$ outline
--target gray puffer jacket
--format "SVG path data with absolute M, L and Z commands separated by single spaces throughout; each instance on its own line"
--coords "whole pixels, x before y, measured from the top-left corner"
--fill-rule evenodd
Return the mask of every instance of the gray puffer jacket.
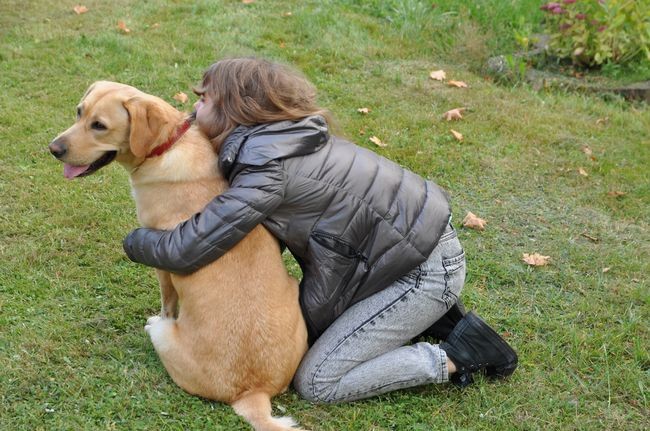
M 370 151 L 329 134 L 326 122 L 318 115 L 295 122 L 286 121 L 249 127 L 239 126 L 221 146 L 219 161 L 222 172 L 229 180 L 231 188 L 211 201 L 204 210 L 171 231 L 137 229 L 124 240 L 124 249 L 131 260 L 178 273 L 189 273 L 217 259 L 260 223 L 272 232 L 295 256 L 303 271 L 300 294 L 300 302 L 312 342 L 340 315 L 353 304 L 383 289 L 425 260 L 434 248 L 450 217 L 447 195 L 435 184 Z

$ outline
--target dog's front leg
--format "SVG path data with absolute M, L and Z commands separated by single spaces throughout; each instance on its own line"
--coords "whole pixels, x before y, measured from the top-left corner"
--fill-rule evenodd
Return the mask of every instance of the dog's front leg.
M 169 272 L 157 269 L 156 272 L 159 282 L 161 297 L 161 318 L 176 318 L 178 310 L 178 295 L 172 283 L 171 276 Z

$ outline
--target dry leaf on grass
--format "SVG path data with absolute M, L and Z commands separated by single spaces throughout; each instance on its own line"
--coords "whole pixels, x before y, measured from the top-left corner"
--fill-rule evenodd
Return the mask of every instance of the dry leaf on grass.
M 464 139 L 462 134 L 452 129 L 450 131 L 451 133 L 457 141 L 462 142 L 463 140 Z
M 611 191 L 607 193 L 608 195 L 609 196 L 614 197 L 618 197 L 626 195 L 626 193 L 621 191 Z
M 365 107 L 361 108 L 358 108 L 357 111 L 359 113 L 364 114 L 364 115 L 369 113 L 370 111 L 370 109 Z
M 241 2 L 244 4 L 251 4 L 255 2 L 255 0 L 242 0 Z
M 373 136 L 369 138 L 369 140 L 379 147 L 385 147 L 388 145 L 384 143 L 378 138 L 379 137 Z
M 173 98 L 183 104 L 185 104 L 188 100 L 188 95 L 183 92 L 177 92 L 173 97 Z
M 283 18 L 284 17 L 288 17 L 292 16 L 292 12 L 289 11 L 287 12 L 282 13 Z
M 524 252 L 522 260 L 529 265 L 534 266 L 544 266 L 548 264 L 551 256 L 544 256 L 538 253 L 529 254 Z
M 591 149 L 588 145 L 584 145 L 581 147 L 581 151 L 588 156 L 592 156 L 593 153 Z
M 596 124 L 599 125 L 606 125 L 609 121 L 609 117 L 607 117 L 603 118 L 597 119 Z
M 583 176 L 585 177 L 589 177 L 587 176 L 589 175 L 584 168 L 580 167 L 578 169 L 578 173 Z
M 611 268 L 610 267 L 606 267 L 602 269 L 602 273 L 606 273 L 610 271 Z
M 81 5 L 77 5 L 73 7 L 73 11 L 78 15 L 88 12 L 88 8 L 85 6 Z
M 446 72 L 445 74 L 444 70 L 437 70 L 435 71 L 431 71 L 429 75 L 430 78 L 434 80 L 441 81 L 445 80 L 446 78 Z
M 462 225 L 465 227 L 477 230 L 484 230 L 485 228 L 486 220 L 480 218 L 471 212 L 468 212 L 464 219 L 463 218 Z
M 121 20 L 119 20 L 117 24 L 118 29 L 124 33 L 130 33 L 131 30 L 127 27 L 125 22 Z
M 455 120 L 459 120 L 463 119 L 462 114 L 462 112 L 467 109 L 463 107 L 459 108 L 456 108 L 448 111 L 443 114 L 443 118 L 447 120 L 448 121 Z
M 459 88 L 468 88 L 468 86 L 465 82 L 461 81 L 450 80 L 447 82 L 449 86 L 451 86 Z

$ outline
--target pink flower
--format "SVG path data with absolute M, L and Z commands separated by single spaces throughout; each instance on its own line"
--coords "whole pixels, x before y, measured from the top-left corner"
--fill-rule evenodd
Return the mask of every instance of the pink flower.
M 564 9 L 560 8 L 562 7 L 560 6 L 557 7 L 552 9 L 551 12 L 551 13 L 556 15 L 564 13 Z
M 565 5 L 570 4 L 572 4 L 576 2 L 578 0 L 563 0 L 563 2 Z
M 598 32 L 602 32 L 607 29 L 607 26 L 605 25 L 600 26 L 597 30 Z
M 550 11 L 551 11 L 556 8 L 561 7 L 560 3 L 555 2 L 552 2 L 545 4 L 540 7 L 541 10 Z
M 579 14 L 576 14 L 575 18 L 578 20 L 585 20 L 587 16 L 588 15 L 581 13 L 577 13 Z

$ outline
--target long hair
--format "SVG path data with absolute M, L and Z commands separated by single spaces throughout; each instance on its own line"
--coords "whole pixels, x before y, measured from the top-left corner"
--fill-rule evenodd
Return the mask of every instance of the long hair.
M 298 120 L 311 115 L 322 115 L 329 124 L 332 120 L 329 112 L 316 104 L 316 88 L 299 72 L 285 65 L 253 57 L 223 59 L 213 64 L 205 71 L 201 85 L 193 90 L 198 95 L 207 94 L 212 101 L 212 117 L 207 134 L 217 149 L 231 132 L 239 125 L 250 125 L 287 120 Z

